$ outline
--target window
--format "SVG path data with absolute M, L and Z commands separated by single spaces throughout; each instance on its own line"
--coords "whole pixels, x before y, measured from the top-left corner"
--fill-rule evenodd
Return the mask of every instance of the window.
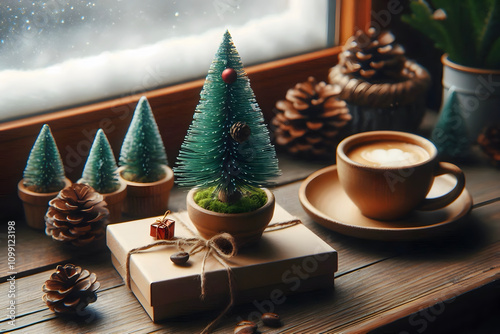
M 0 6 L 0 120 L 10 120 L 37 113 L 51 111 L 100 100 L 128 95 L 167 85 L 205 76 L 226 27 L 230 31 L 243 61 L 246 66 L 274 59 L 327 47 L 328 25 L 333 26 L 327 0 L 304 1 L 300 0 L 212 0 L 208 1 L 124 0 L 74 1 L 52 0 L 43 1 L 3 0 Z

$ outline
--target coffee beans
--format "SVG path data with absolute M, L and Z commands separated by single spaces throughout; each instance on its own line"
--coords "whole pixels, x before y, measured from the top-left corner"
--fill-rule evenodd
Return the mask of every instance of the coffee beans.
M 267 326 L 276 328 L 281 326 L 281 321 L 279 315 L 275 313 L 264 313 L 262 316 L 262 320 L 265 326 L 266 325 Z
M 258 332 L 250 326 L 237 326 L 234 331 L 234 334 L 254 334 Z
M 234 330 L 234 334 L 254 334 L 259 333 L 257 330 L 257 324 L 251 321 L 243 320 L 238 323 Z M 282 326 L 281 320 L 279 315 L 275 313 L 269 313 L 271 312 L 262 314 L 261 320 L 265 326 L 276 328 Z
M 257 333 L 257 324 L 251 321 L 243 320 L 245 321 L 240 321 L 237 325 L 234 330 L 234 334 L 253 334 Z
M 174 264 L 181 265 L 185 263 L 189 260 L 189 254 L 186 252 L 176 252 L 170 256 L 170 259 Z

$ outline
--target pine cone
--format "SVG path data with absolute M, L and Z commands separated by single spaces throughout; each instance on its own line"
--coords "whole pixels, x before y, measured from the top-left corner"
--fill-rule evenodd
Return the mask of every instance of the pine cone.
M 314 77 L 309 77 L 306 82 L 296 84 L 294 88 L 289 89 L 286 94 L 286 100 L 281 100 L 276 103 L 275 116 L 271 122 L 275 128 L 276 144 L 285 148 L 291 153 L 299 156 L 308 157 L 326 158 L 335 156 L 336 145 L 342 138 L 342 131 L 351 118 L 345 102 L 337 99 L 341 87 L 334 85 L 329 85 L 324 82 L 317 83 Z
M 406 60 L 404 48 L 395 42 L 395 37 L 391 32 L 387 31 L 378 32 L 375 28 L 370 28 L 367 33 L 360 30 L 345 43 L 344 50 L 339 56 L 339 64 L 343 65 L 342 73 L 371 81 L 375 81 L 379 79 L 386 81 L 391 78 L 398 82 Z
M 53 199 L 49 202 L 49 208 L 45 216 L 46 226 L 46 234 L 59 241 L 70 243 L 76 246 L 82 246 L 103 237 L 105 232 L 105 223 L 109 213 L 106 202 L 103 200 L 103 196 L 97 192 L 90 186 L 76 183 L 60 191 L 57 197 Z
M 248 138 L 251 134 L 251 130 L 249 126 L 244 122 L 240 122 L 238 121 L 231 126 L 230 130 L 230 134 L 231 136 L 236 142 L 241 143 L 247 140 Z
M 67 264 L 63 266 L 58 265 L 55 272 L 51 274 L 50 279 L 46 281 L 42 288 L 45 293 L 42 298 L 52 312 L 63 314 L 73 314 L 83 309 L 90 303 L 95 302 L 97 298 L 96 291 L 99 289 L 100 285 L 95 274 L 88 271 L 72 264 Z
M 337 84 L 341 86 L 342 90 L 339 97 L 350 104 L 375 108 L 391 108 L 416 104 L 423 105 L 425 93 L 431 82 L 429 73 L 421 66 L 415 62 L 406 59 L 403 48 L 395 42 L 394 35 L 388 31 L 377 32 L 375 28 L 370 28 L 367 33 L 359 31 L 346 42 L 344 50 L 339 56 L 339 63 L 330 70 L 329 77 L 330 84 Z
M 492 162 L 495 166 L 500 167 L 500 124 L 495 125 L 491 125 L 486 128 L 479 136 L 477 141 L 482 149 L 489 157 Z

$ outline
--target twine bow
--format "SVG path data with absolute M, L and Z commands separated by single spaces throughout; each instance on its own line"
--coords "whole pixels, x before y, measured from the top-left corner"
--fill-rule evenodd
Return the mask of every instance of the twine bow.
M 187 252 L 190 256 L 203 251 L 206 250 L 205 254 L 202 261 L 201 284 L 201 298 L 204 298 L 205 294 L 205 265 L 207 258 L 211 255 L 222 265 L 228 270 L 231 270 L 226 261 L 237 254 L 237 247 L 233 236 L 227 233 L 220 233 L 208 240 L 197 237 L 188 238 L 176 237 L 170 240 L 162 240 L 146 245 L 132 249 L 128 252 L 126 260 L 126 284 L 130 289 L 130 259 L 131 255 L 158 246 L 175 245 L 181 251 L 185 251 L 185 247 L 192 247 Z
M 232 272 L 230 266 L 226 263 L 229 259 L 237 254 L 237 247 L 233 236 L 227 233 L 220 233 L 207 240 L 200 238 L 191 238 L 198 240 L 196 242 L 188 252 L 190 256 L 205 250 L 205 253 L 203 257 L 200 277 L 201 293 L 200 298 L 204 300 L 205 294 L 205 284 L 206 280 L 205 275 L 205 267 L 206 261 L 211 255 L 227 270 L 230 290 L 232 289 Z M 230 291 L 232 297 L 233 293 Z

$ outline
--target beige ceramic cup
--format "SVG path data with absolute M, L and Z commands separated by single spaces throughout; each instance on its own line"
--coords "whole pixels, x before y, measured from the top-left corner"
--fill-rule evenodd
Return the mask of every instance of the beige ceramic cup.
M 463 172 L 454 164 L 437 161 L 437 149 L 430 141 L 422 137 L 409 133 L 393 131 L 371 131 L 353 135 L 343 140 L 337 147 L 337 168 L 339 181 L 349 197 L 365 216 L 379 220 L 395 220 L 403 217 L 415 209 L 422 210 L 436 210 L 451 204 L 462 192 L 465 186 L 465 178 Z M 354 160 L 356 150 L 363 152 L 364 148 L 370 149 L 373 143 L 384 143 L 384 141 L 395 143 L 413 144 L 423 149 L 424 155 L 410 163 L 397 166 L 387 165 L 376 166 Z M 433 198 L 426 198 L 436 176 L 450 173 L 457 179 L 457 183 L 451 191 L 439 197 Z

